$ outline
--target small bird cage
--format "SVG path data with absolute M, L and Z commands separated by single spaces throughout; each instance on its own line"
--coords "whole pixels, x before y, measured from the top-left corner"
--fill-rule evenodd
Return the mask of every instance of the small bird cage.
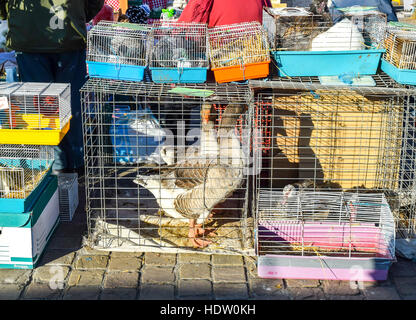
M 270 55 L 269 52 L 269 44 L 267 38 L 267 34 L 263 27 L 257 22 L 244 23 L 220 26 L 208 29 L 209 53 L 211 68 L 214 72 L 215 80 L 220 83 L 268 77 L 269 72 Z
M 395 261 L 395 225 L 393 216 L 386 198 L 383 193 L 368 194 L 360 193 L 326 192 L 299 190 L 278 191 L 268 190 L 260 190 L 258 196 L 257 229 L 258 274 L 262 278 L 283 278 L 370 281 L 387 279 L 389 266 Z
M 207 50 L 208 50 L 207 39 L 207 25 L 199 23 L 187 23 L 168 20 L 161 20 L 153 24 L 151 34 L 152 44 L 150 56 L 150 68 L 152 76 L 152 80 L 157 83 L 202 83 L 206 81 L 209 64 Z
M 288 10 L 278 10 L 271 8 L 264 8 L 264 25 L 267 31 L 270 42 L 272 54 L 279 76 L 285 77 L 310 76 L 339 76 L 345 74 L 354 75 L 375 75 L 384 49 L 380 45 L 385 33 L 386 18 L 384 14 L 371 11 L 366 13 L 346 12 L 334 23 L 329 16 L 317 15 L 303 9 L 286 8 Z
M 4 83 L 0 85 L 0 143 L 9 144 L 57 145 L 58 145 L 69 129 L 71 116 L 71 95 L 70 84 L 48 83 Z
M 403 84 L 416 85 L 416 26 L 408 24 L 398 23 L 390 23 L 385 36 L 384 45 L 386 51 L 382 58 L 381 69 L 388 74 L 399 83 Z
M 87 49 L 87 58 L 88 72 L 90 77 L 136 81 L 142 81 L 144 77 L 144 72 L 148 64 L 148 56 L 149 36 L 151 27 L 147 25 L 117 22 L 101 21 L 88 32 Z
M 54 158 L 54 154 L 53 147 L 47 146 L 11 145 L 0 145 L 0 212 L 11 213 L 19 213 L 26 212 L 37 199 L 47 181 L 46 177 L 50 174 Z
M 254 254 L 253 219 L 248 213 L 248 188 L 246 168 L 250 162 L 250 109 L 248 105 L 250 94 L 247 85 L 223 85 L 193 84 L 181 85 L 89 79 L 81 90 L 86 164 L 86 209 L 88 220 L 88 241 L 92 247 L 103 250 L 113 250 L 167 252 L 190 252 L 195 250 L 207 253 Z

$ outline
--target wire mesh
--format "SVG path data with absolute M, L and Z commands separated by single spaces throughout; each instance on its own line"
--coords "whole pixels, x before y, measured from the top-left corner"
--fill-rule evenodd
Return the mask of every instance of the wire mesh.
M 272 190 L 263 190 L 259 192 L 258 221 L 258 243 L 257 250 L 259 255 L 275 254 L 308 256 L 315 255 L 321 255 L 339 257 L 386 257 L 394 260 L 395 254 L 395 225 L 393 216 L 386 198 L 382 193 L 367 194 L 357 193 L 307 191 L 303 190 L 280 191 Z
M 155 22 L 152 27 L 151 38 L 151 42 L 150 67 L 177 68 L 208 68 L 209 64 L 207 50 L 208 50 L 207 37 L 207 25 L 200 23 L 189 23 L 166 20 Z
M 372 49 L 379 48 L 384 37 L 386 27 L 387 19 L 385 14 L 378 12 L 355 12 L 345 13 L 340 20 L 334 23 L 330 16 L 316 15 L 304 10 L 289 8 L 291 10 L 285 11 L 276 11 L 272 8 L 265 8 L 263 15 L 263 24 L 267 32 L 270 44 L 270 48 L 275 51 L 335 51 Z
M 82 96 L 86 175 L 86 196 L 89 237 L 92 245 L 105 249 L 124 248 L 129 250 L 161 251 L 194 250 L 237 252 L 254 249 L 252 217 L 248 217 L 247 206 L 247 187 L 245 169 L 250 153 L 250 110 L 247 106 L 249 95 L 247 85 L 201 85 L 175 86 L 151 83 L 139 83 L 90 79 L 81 90 Z M 194 228 L 192 222 L 203 226 Z M 215 229 L 215 234 L 210 234 L 209 229 Z
M 389 62 L 396 67 L 400 69 L 416 70 L 416 61 L 415 57 L 416 51 L 416 28 L 411 29 L 407 29 L 399 27 L 389 26 L 386 32 L 386 35 L 384 41 L 384 47 L 386 51 L 383 56 L 384 59 Z
M 53 164 L 54 157 L 53 148 L 46 146 L 7 145 L 0 145 L 0 198 L 7 199 L 26 199 L 32 191 L 36 188 L 48 172 Z
M 292 83 L 284 88 L 286 83 L 281 83 L 270 91 L 259 91 L 254 114 L 254 149 L 261 149 L 258 153 L 260 160 L 256 162 L 259 174 L 256 179 L 256 192 L 282 190 L 293 187 L 297 190 L 327 191 L 367 193 L 384 193 L 396 220 L 398 237 L 410 237 L 415 234 L 414 221 L 415 204 L 414 179 L 415 162 L 414 141 L 414 101 L 412 91 L 402 88 L 353 88 L 331 88 L 312 84 Z
M 123 64 L 137 66 L 147 66 L 148 62 L 149 38 L 151 27 L 147 25 L 117 22 L 101 21 L 88 32 L 87 43 L 87 61 L 110 63 L 115 64 Z
M 69 84 L 50 83 L 33 83 L 28 82 L 24 83 L 4 83 L 0 84 L 0 129 L 45 130 L 43 129 L 56 130 L 60 130 L 68 123 L 71 118 L 71 92 Z
M 265 62 L 270 61 L 268 40 L 267 35 L 263 27 L 257 22 L 249 22 L 247 23 L 235 24 L 215 27 L 208 29 L 209 53 L 211 68 L 218 68 L 234 66 L 242 66 L 246 64 Z

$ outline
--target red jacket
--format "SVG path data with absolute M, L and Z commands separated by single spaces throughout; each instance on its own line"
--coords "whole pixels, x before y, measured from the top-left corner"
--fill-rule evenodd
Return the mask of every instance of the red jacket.
M 190 0 L 178 20 L 184 22 L 195 22 L 208 23 L 208 27 L 233 24 L 236 23 L 256 21 L 262 23 L 262 10 L 263 6 L 271 7 L 270 0 Z

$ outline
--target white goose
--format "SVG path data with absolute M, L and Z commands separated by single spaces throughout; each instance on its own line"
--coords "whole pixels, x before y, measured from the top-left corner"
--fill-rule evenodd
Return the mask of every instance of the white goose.
M 210 215 L 211 211 L 215 206 L 223 201 L 243 183 L 243 152 L 239 140 L 234 132 L 234 126 L 231 125 L 243 110 L 241 106 L 230 106 L 225 109 L 220 125 L 217 152 L 203 145 L 209 141 L 202 143 L 198 152 L 200 156 L 207 151 L 208 155 L 200 158 L 191 158 L 162 168 L 162 173 L 150 176 L 138 175 L 134 182 L 148 189 L 155 197 L 159 205 L 169 216 L 189 222 L 190 229 L 188 235 L 194 246 L 202 248 L 210 244 L 210 240 L 197 238 L 207 234 L 201 225 Z

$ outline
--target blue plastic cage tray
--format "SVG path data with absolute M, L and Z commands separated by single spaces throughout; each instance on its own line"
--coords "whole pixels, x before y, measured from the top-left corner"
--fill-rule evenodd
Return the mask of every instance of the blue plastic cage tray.
M 37 200 L 42 191 L 47 183 L 49 177 L 51 172 L 51 164 L 49 169 L 43 173 L 43 176 L 36 186 L 26 198 L 18 198 L 20 199 L 12 198 L 0 198 L 0 213 L 18 213 L 27 212 Z M 25 160 L 11 159 L 9 160 L 14 162 L 19 161 L 23 161 L 30 162 L 30 168 L 35 168 L 44 167 L 50 164 L 45 160 Z M 1 163 L 4 165 L 3 161 L 7 159 L 1 159 Z M 17 163 L 13 163 L 14 165 L 18 165 Z M 12 164 L 11 162 L 7 164 Z
M 401 84 L 416 85 L 416 70 L 404 69 L 400 69 L 383 59 L 382 58 L 381 66 L 381 70 L 385 72 L 387 74 L 397 82 Z
M 171 68 L 155 67 L 151 67 L 152 81 L 156 83 L 204 83 L 207 78 L 207 68 L 190 68 L 192 67 L 184 68 Z
M 362 50 L 340 51 L 273 51 L 272 55 L 277 64 L 279 76 L 283 77 L 288 76 L 292 77 L 311 76 L 337 76 L 343 74 L 348 74 L 371 75 L 376 74 L 381 57 L 385 50 Z
M 145 66 L 139 66 L 123 64 L 87 61 L 88 69 L 89 76 L 93 78 L 99 78 L 119 80 L 134 81 L 142 81 L 144 77 Z

